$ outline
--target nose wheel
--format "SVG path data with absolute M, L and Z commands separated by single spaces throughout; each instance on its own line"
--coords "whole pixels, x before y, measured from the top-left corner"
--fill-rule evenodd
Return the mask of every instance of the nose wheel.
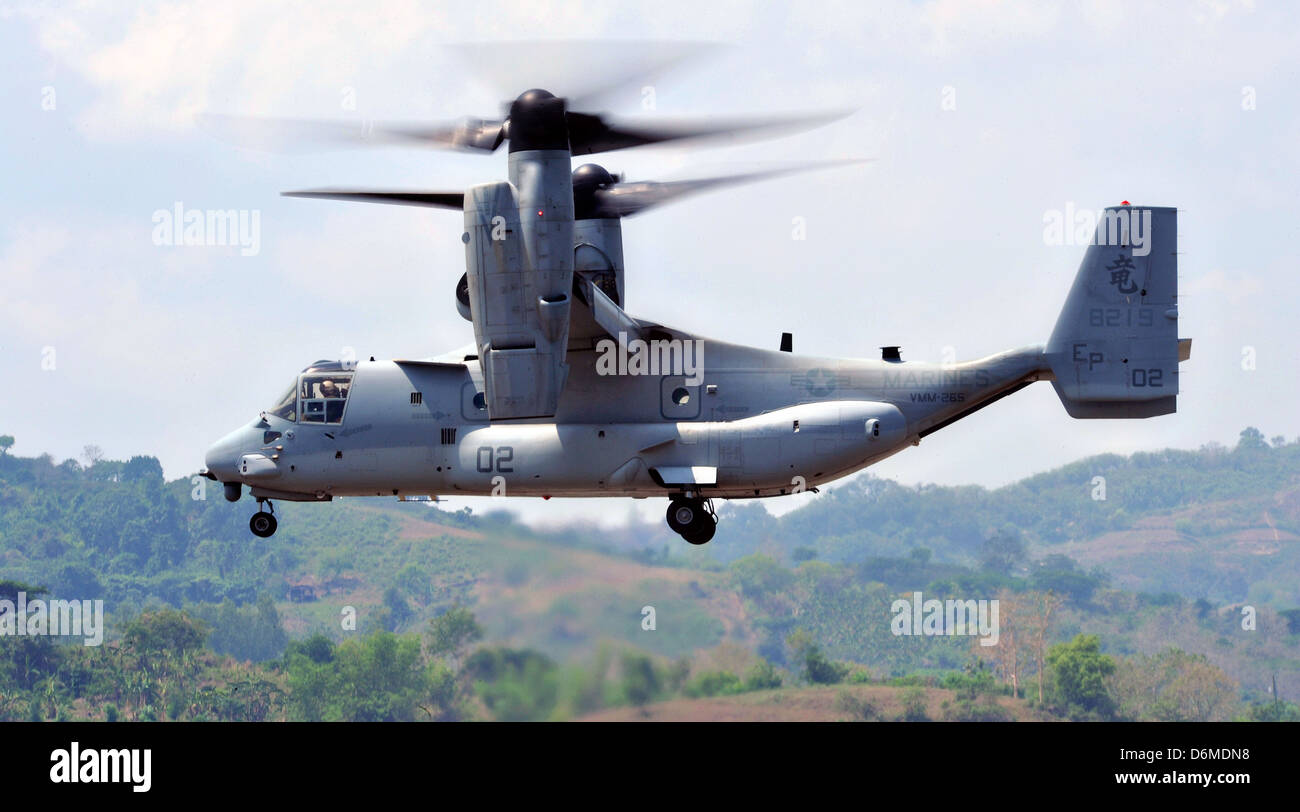
M 683 537 L 687 542 L 697 545 L 705 544 L 712 539 L 716 531 L 717 517 L 712 508 L 711 500 L 683 497 L 675 497 L 670 500 L 666 516 L 667 522 L 671 529 Z
M 267 538 L 273 535 L 276 531 L 278 524 L 273 511 L 273 505 L 267 500 L 259 500 L 259 511 L 252 516 L 249 523 L 250 530 L 256 537 Z M 262 505 L 269 506 L 269 513 L 262 509 Z

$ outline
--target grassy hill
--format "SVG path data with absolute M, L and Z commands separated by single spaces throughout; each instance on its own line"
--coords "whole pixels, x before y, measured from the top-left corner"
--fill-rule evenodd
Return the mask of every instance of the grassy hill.
M 1300 606 L 1300 494 L 1300 442 L 1267 444 L 1259 433 L 1249 428 L 1234 449 L 1212 445 L 1196 450 L 1091 457 L 995 490 L 978 487 L 905 486 L 868 476 L 831 488 L 812 504 L 774 519 L 753 504 L 734 511 L 741 527 L 720 529 L 715 554 L 736 557 L 757 548 L 790 561 L 800 547 L 811 548 L 821 560 L 852 562 L 871 556 L 903 556 L 920 547 L 929 550 L 937 560 L 976 564 L 984 541 L 998 532 L 1021 537 L 1036 555 L 1063 554 L 1088 567 L 1099 565 L 1121 586 L 1141 592 L 1171 592 L 1221 603 L 1251 601 L 1281 609 Z
M 418 635 L 453 606 L 469 607 L 483 630 L 482 647 L 536 654 L 558 693 L 545 713 L 562 719 L 617 705 L 594 718 L 621 718 L 635 702 L 604 681 L 621 679 L 620 651 L 647 654 L 660 670 L 650 717 L 857 718 L 871 705 L 885 718 L 897 717 L 898 691 L 885 682 L 910 676 L 922 679 L 935 704 L 925 715 L 943 717 L 943 678 L 988 658 L 965 637 L 899 637 L 890 632 L 891 604 L 901 595 L 990 598 L 1051 590 L 1066 600 L 1052 620 L 1052 644 L 1096 633 L 1107 656 L 1140 664 L 1172 645 L 1203 660 L 1230 685 L 1237 709 L 1265 698 L 1274 677 L 1282 697 L 1300 696 L 1300 443 L 1267 442 L 1248 429 L 1237 447 L 1090 458 L 1000 489 L 901 485 L 867 476 L 831 488 L 807 506 L 777 518 L 752 503 L 727 504 L 714 543 L 694 549 L 660 526 L 528 528 L 506 514 L 480 515 L 391 500 L 345 499 L 326 505 L 277 504 L 282 529 L 269 541 L 247 533 L 248 499 L 232 506 L 205 480 L 164 481 L 157 461 L 147 457 L 90 464 L 0 455 L 0 580 L 44 586 L 56 597 L 104 598 L 116 641 L 133 618 L 166 605 L 208 621 L 213 652 L 256 663 L 280 657 L 286 642 L 322 635 L 338 643 L 375 629 Z M 783 689 L 714 697 L 700 687 L 722 674 L 740 677 L 764 662 L 777 669 Z M 809 686 L 805 650 L 790 644 L 799 634 L 814 642 L 818 652 L 873 685 Z M 1014 719 L 1044 713 L 1005 696 Z M 293 585 L 312 587 L 316 600 L 289 601 Z M 653 607 L 655 628 L 642 627 L 646 607 Z M 587 699 L 563 700 L 568 683 Z M 579 686 L 593 679 L 603 687 L 593 693 Z M 484 703 L 480 715 L 501 717 Z M 355 631 L 343 621 L 354 611 Z

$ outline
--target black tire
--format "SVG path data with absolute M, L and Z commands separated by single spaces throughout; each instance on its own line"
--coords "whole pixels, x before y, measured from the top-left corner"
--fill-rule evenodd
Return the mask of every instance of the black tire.
M 707 515 L 701 503 L 693 500 L 675 499 L 669 503 L 666 515 L 667 523 L 672 530 L 679 534 L 684 534 L 700 524 L 700 517 Z
M 714 537 L 716 530 L 716 523 L 708 513 L 701 512 L 703 520 L 697 527 L 694 527 L 682 534 L 684 539 L 688 542 L 694 545 L 702 545 L 707 543 Z
M 256 536 L 263 538 L 267 538 L 271 536 L 276 532 L 277 526 L 277 522 L 273 514 L 263 512 L 257 512 L 250 519 L 249 526 L 252 533 Z

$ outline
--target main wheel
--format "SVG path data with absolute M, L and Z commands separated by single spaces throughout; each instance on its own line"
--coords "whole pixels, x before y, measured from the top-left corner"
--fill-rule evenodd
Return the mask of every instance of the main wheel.
M 701 503 L 695 500 L 675 499 L 670 502 L 666 515 L 667 523 L 673 531 L 679 534 L 684 534 L 699 524 L 700 517 L 706 515 Z
M 251 532 L 258 537 L 265 538 L 272 536 L 276 532 L 277 526 L 277 522 L 273 514 L 263 512 L 258 512 L 253 515 L 250 520 L 249 525 Z
M 707 543 L 714 537 L 716 530 L 716 523 L 707 513 L 701 512 L 702 522 L 696 527 L 691 528 L 686 532 L 682 534 L 684 539 L 688 542 L 694 545 L 702 545 Z

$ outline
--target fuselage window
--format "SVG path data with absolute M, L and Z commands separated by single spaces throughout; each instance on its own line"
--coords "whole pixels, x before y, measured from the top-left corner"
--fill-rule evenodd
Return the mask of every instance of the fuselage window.
M 303 422 L 310 422 L 336 424 L 342 421 L 346 400 L 352 383 L 352 375 L 347 373 L 335 373 L 321 374 L 303 374 L 299 388 L 299 407 Z

